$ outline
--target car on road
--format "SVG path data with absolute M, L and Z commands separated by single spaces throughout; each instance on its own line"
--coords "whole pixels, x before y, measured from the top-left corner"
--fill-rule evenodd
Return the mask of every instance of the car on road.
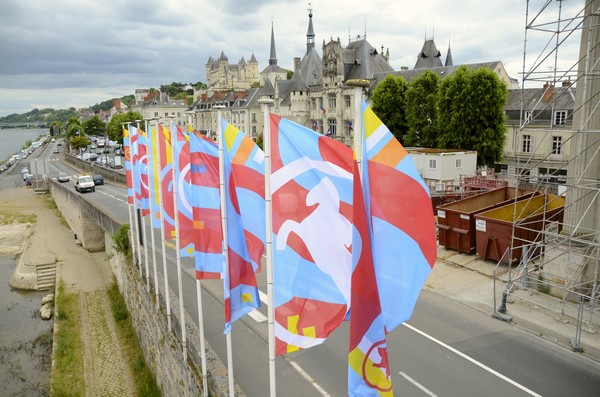
M 58 154 L 59 152 L 59 148 L 57 147 L 56 146 L 53 150 L 53 154 Z
M 29 173 L 30 172 L 28 168 L 27 167 L 23 167 L 21 170 L 21 174 Z
M 90 191 L 94 192 L 95 190 L 95 186 L 94 181 L 92 177 L 88 175 L 80 175 L 75 178 L 74 186 L 75 190 L 81 193 L 88 191 Z
M 94 185 L 104 185 L 104 181 L 103 176 L 99 174 L 96 174 L 92 176 L 94 183 Z
M 68 182 L 70 179 L 66 172 L 59 172 L 57 179 L 57 181 L 62 183 L 64 182 Z

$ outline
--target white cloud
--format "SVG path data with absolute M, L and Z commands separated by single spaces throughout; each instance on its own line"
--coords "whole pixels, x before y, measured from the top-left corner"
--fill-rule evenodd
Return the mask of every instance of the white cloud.
M 255 54 L 261 71 L 268 63 L 271 27 L 273 22 L 279 66 L 292 69 L 293 58 L 304 55 L 308 20 L 308 2 L 296 0 L 274 1 L 261 0 L 252 2 L 237 0 L 214 2 L 203 0 L 128 0 L 103 1 L 57 0 L 44 2 L 33 0 L 0 0 L 0 116 L 26 112 L 35 107 L 85 107 L 111 98 L 132 94 L 135 88 L 157 87 L 165 83 L 205 81 L 205 64 L 209 57 L 218 57 L 223 50 L 232 63 Z M 444 58 L 450 42 L 455 64 L 501 60 L 511 76 L 518 78 L 522 70 L 526 4 L 525 0 L 507 0 L 495 3 L 459 0 L 416 2 L 412 3 L 345 0 L 314 1 L 312 5 L 317 48 L 320 53 L 322 41 L 339 38 L 345 46 L 350 38 L 367 33 L 367 38 L 374 47 L 389 49 L 391 65 L 397 70 L 402 66 L 413 67 L 425 38 L 434 38 Z M 561 49 L 559 66 L 568 67 L 576 62 L 579 49 L 577 32 Z M 528 53 L 538 55 L 552 36 L 546 32 L 530 32 Z M 583 1 L 563 3 L 563 15 L 575 15 L 583 6 Z M 530 16 L 536 15 L 544 1 L 534 0 L 530 2 Z

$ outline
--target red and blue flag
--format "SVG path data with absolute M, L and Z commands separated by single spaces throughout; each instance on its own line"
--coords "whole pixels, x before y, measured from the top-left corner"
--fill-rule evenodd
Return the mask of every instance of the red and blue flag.
M 177 204 L 178 235 L 180 247 L 180 254 L 183 256 L 192 256 L 194 252 L 193 241 L 193 211 L 191 201 L 191 192 L 190 151 L 189 136 L 185 133 L 181 127 L 173 123 L 172 128 L 172 134 L 175 134 L 174 143 L 175 141 L 174 157 L 175 181 L 177 184 L 176 188 Z

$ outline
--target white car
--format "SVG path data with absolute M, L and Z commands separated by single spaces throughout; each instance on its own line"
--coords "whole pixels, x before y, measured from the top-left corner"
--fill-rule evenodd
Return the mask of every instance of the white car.
M 88 175 L 80 175 L 75 178 L 74 186 L 75 190 L 81 193 L 88 191 L 90 191 L 94 192 L 95 190 L 95 185 L 92 177 Z

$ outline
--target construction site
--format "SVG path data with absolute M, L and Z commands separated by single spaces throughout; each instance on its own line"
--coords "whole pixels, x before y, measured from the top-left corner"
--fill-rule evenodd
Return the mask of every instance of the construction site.
M 600 31 L 600 0 L 549 0 L 526 2 L 525 16 L 519 121 L 509 142 L 513 149 L 512 155 L 500 175 L 482 175 L 461 179 L 460 186 L 441 189 L 441 193 L 432 197 L 437 214 L 439 243 L 446 248 L 466 254 L 478 255 L 482 260 L 496 262 L 494 317 L 510 322 L 510 312 L 506 303 L 516 299 L 530 303 L 540 311 L 554 313 L 555 318 L 574 325 L 570 338 L 573 351 L 581 351 L 580 338 L 582 331 L 593 332 L 600 326 Z M 535 298 L 541 295 L 553 298 L 550 304 L 539 303 L 550 301 Z M 572 102 L 572 110 L 565 107 L 566 100 Z M 544 43 L 535 48 L 532 43 Z M 538 86 L 537 91 L 527 89 Z

